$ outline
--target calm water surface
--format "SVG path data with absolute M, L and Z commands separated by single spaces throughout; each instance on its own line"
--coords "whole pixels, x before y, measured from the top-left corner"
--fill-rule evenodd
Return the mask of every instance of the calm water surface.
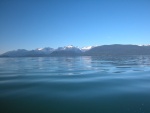
M 55 57 L 15 58 L 0 58 L 0 113 L 150 113 L 150 56 L 110 56 L 92 57 Z

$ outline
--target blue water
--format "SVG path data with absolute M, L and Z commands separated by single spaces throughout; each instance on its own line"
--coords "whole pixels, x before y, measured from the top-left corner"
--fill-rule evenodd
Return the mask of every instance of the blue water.
M 150 113 L 150 56 L 110 56 L 92 57 L 88 56 L 86 57 L 40 57 L 18 58 L 0 58 L 0 113 Z

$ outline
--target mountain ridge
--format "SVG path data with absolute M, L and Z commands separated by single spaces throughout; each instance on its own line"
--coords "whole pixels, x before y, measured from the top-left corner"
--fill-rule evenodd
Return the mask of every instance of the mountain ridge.
M 89 46 L 80 48 L 72 45 L 61 47 L 59 47 L 56 49 L 48 47 L 43 48 L 39 48 L 32 50 L 30 50 L 20 49 L 6 52 L 0 55 L 0 57 L 36 57 L 53 56 L 92 56 L 109 55 L 150 55 L 150 45 L 139 45 L 125 44 L 127 45 L 119 44 L 113 44 L 111 45 L 92 46 Z

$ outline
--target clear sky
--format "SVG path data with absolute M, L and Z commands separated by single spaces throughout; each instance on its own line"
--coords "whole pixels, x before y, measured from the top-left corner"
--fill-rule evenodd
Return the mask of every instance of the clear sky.
M 94 45 L 115 44 L 150 44 L 150 0 L 0 0 L 0 53 L 11 50 L 18 49 L 33 49 L 41 47 L 51 47 L 56 48 L 60 46 L 72 45 L 81 47 L 86 46 Z

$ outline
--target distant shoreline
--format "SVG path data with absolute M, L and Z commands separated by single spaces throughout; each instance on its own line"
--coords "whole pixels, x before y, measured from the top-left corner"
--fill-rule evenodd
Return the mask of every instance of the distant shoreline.
M 10 51 L 0 55 L 1 59 L 3 57 L 50 57 L 69 56 L 102 56 L 110 56 L 127 55 L 150 55 L 150 45 L 146 45 L 141 46 L 137 45 L 127 45 L 115 44 L 113 45 L 108 45 L 96 46 L 92 46 L 86 50 L 84 49 L 85 50 L 80 49 L 77 47 L 72 46 L 60 47 L 57 49 L 49 48 L 49 47 L 47 48 L 32 50 L 19 49 L 14 51 Z

